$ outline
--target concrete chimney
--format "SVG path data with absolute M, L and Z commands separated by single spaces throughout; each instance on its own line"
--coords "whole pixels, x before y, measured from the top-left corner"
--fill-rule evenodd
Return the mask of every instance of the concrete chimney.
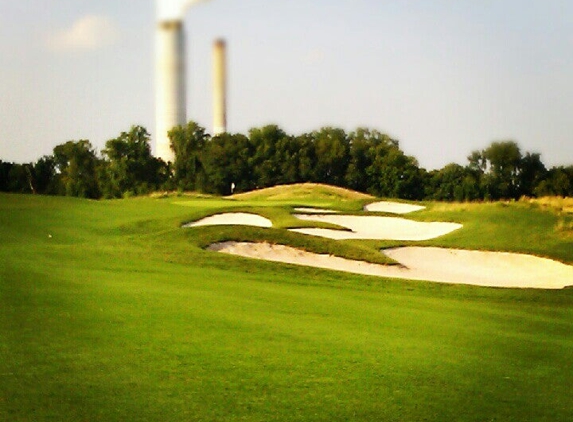
M 185 38 L 182 20 L 175 19 L 158 22 L 156 41 L 156 156 L 166 162 L 174 162 L 174 154 L 170 147 L 168 132 L 174 127 L 186 124 L 186 97 L 185 68 Z
M 218 135 L 227 132 L 226 109 L 226 42 L 222 38 L 215 41 L 213 48 L 213 135 Z

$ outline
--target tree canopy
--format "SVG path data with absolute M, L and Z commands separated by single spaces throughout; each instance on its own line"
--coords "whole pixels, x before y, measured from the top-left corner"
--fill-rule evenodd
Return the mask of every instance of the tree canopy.
M 146 129 L 140 126 L 132 126 L 129 132 L 123 132 L 116 138 L 106 141 L 106 148 L 102 151 L 103 161 L 100 167 L 100 178 L 102 191 L 105 197 L 120 197 L 125 194 L 138 194 L 147 193 L 159 189 L 168 177 L 167 167 L 165 163 L 151 154 L 150 136 Z
M 191 121 L 186 125 L 173 128 L 169 134 L 175 161 L 169 165 L 151 154 L 150 135 L 143 126 L 134 126 L 107 142 L 100 156 L 88 140 L 69 141 L 54 147 L 53 154 L 42 157 L 34 163 L 17 164 L 0 161 L 0 191 L 66 195 L 90 198 L 113 198 L 159 190 L 191 190 L 224 195 L 282 184 L 306 182 L 324 183 L 344 187 L 382 197 L 417 200 L 426 199 L 457 201 L 516 199 L 522 196 L 558 195 L 573 196 L 573 166 L 547 169 L 538 153 L 522 152 L 515 140 L 493 142 L 484 149 L 471 152 L 466 165 L 451 163 L 438 170 L 428 171 L 420 167 L 416 159 L 403 153 L 398 141 L 376 130 L 361 127 L 349 133 L 340 128 L 328 127 L 295 136 L 287 133 L 276 124 L 251 129 L 247 135 L 226 133 L 212 137 L 198 123 Z

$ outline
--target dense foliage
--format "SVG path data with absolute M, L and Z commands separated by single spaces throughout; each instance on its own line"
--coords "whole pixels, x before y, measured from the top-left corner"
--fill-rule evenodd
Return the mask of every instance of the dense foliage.
M 538 154 L 521 151 L 517 143 L 511 141 L 495 142 L 483 150 L 470 153 L 466 166 L 452 163 L 439 170 L 427 171 L 419 166 L 415 158 L 408 156 L 400 149 L 399 142 L 375 130 L 361 128 L 349 133 L 339 128 L 326 127 L 293 137 L 274 124 L 251 129 L 247 135 L 226 133 L 212 137 L 196 122 L 174 128 L 169 134 L 175 157 L 174 163 L 165 163 L 151 154 L 149 132 L 139 125 L 107 142 L 100 157 L 88 140 L 70 141 L 55 147 L 52 155 L 43 157 L 34 163 L 20 164 L 0 162 L 0 191 L 65 195 L 92 198 L 114 198 L 160 190 L 191 190 L 225 195 L 282 184 L 306 182 L 324 183 L 369 193 L 376 196 L 417 200 L 426 199 L 453 201 L 516 199 L 522 196 L 541 196 L 548 195 L 573 196 L 573 166 L 546 168 Z

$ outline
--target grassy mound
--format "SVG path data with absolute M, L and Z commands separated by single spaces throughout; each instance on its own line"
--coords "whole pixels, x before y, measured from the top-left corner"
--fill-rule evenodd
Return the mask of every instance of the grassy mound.
M 284 185 L 267 188 L 245 193 L 234 195 L 230 198 L 241 200 L 265 200 L 282 201 L 305 200 L 350 201 L 374 199 L 372 196 L 362 193 L 343 188 L 321 184 L 309 183 Z
M 0 421 L 124 421 L 128 420 L 281 421 L 399 420 L 403 421 L 568 420 L 573 412 L 571 353 L 573 346 L 573 290 L 547 291 L 496 289 L 389 280 L 241 259 L 204 251 L 201 246 L 215 240 L 243 238 L 298 243 L 312 249 L 362 248 L 364 253 L 375 252 L 382 242 L 332 243 L 289 233 L 283 229 L 201 228 L 181 230 L 180 224 L 212 213 L 251 206 L 251 202 L 189 197 L 187 207 L 175 203 L 182 198 L 137 198 L 100 202 L 75 199 L 0 194 Z M 521 204 L 487 204 L 466 208 L 429 208 L 418 217 L 462 221 L 474 238 L 458 233 L 440 240 L 458 246 L 530 248 L 533 243 L 540 253 L 573 262 L 573 243 L 557 232 L 543 229 L 555 225 L 557 215 Z M 289 212 L 290 206 L 252 200 L 257 210 L 267 210 L 271 219 Z M 498 233 L 511 238 L 502 242 Z M 300 199 L 301 205 L 315 203 Z

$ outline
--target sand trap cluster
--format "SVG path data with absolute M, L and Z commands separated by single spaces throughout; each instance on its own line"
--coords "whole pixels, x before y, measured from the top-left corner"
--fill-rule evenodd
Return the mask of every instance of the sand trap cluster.
M 335 224 L 348 229 L 349 231 L 318 228 L 308 228 L 290 229 L 294 232 L 340 240 L 354 239 L 359 240 L 399 240 L 418 241 L 427 240 L 442 236 L 462 227 L 462 224 L 438 222 L 419 222 L 397 217 L 367 216 L 333 215 L 322 215 L 296 214 L 295 217 L 306 221 L 314 221 Z
M 226 213 L 222 214 L 219 214 L 204 218 L 200 220 L 182 226 L 187 228 L 192 227 L 222 225 L 240 225 L 260 227 L 264 227 L 268 228 L 272 227 L 272 222 L 268 219 L 256 214 L 246 213 Z
M 212 245 L 210 250 L 251 258 L 341 271 L 359 274 L 405 279 L 496 287 L 506 287 L 560 289 L 573 283 L 573 267 L 552 260 L 521 254 L 457 250 L 437 248 L 415 247 L 400 248 L 384 251 L 386 255 L 400 262 L 403 266 L 387 266 L 352 260 L 337 257 L 306 252 L 287 246 L 264 243 L 226 242 Z
M 374 212 L 383 212 L 397 214 L 405 214 L 421 210 L 426 208 L 424 206 L 416 205 L 395 202 L 383 201 L 367 204 L 364 208 L 365 211 Z
M 264 243 L 227 242 L 210 245 L 210 250 L 257 259 L 342 271 L 359 274 L 405 279 L 496 287 L 506 287 L 560 289 L 573 284 L 573 267 L 552 260 L 521 254 L 458 250 L 427 247 L 410 247 L 385 250 L 384 254 L 401 264 L 392 266 L 382 265 L 301 251 L 291 247 Z M 312 208 L 297 208 L 298 212 L 306 213 L 294 215 L 301 220 L 331 223 L 346 228 L 348 231 L 316 228 L 291 229 L 296 232 L 335 239 L 378 239 L 418 241 L 432 239 L 449 233 L 462 227 L 459 223 L 419 222 L 397 217 L 334 215 L 332 211 Z M 270 220 L 259 215 L 247 213 L 226 213 L 206 217 L 183 227 L 194 227 L 212 225 L 243 225 L 261 227 L 273 227 Z M 400 213 L 413 212 L 424 207 L 383 202 L 375 204 L 366 210 Z

